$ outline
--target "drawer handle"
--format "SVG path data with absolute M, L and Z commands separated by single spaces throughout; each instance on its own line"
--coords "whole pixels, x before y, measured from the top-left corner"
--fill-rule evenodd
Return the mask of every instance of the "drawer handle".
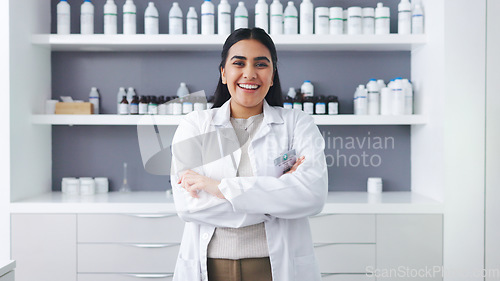
M 310 216 L 310 218 L 316 218 L 320 217 L 331 216 L 335 214 L 325 213 L 321 213 L 316 215 Z
M 337 243 L 314 243 L 314 246 L 312 247 L 316 248 L 323 247 L 336 244 Z
M 321 273 L 321 277 L 326 277 L 331 276 L 336 274 L 334 273 Z
M 127 214 L 130 216 L 142 218 L 160 218 L 173 217 L 178 215 L 174 213 L 173 213 L 171 214 Z
M 140 278 L 162 278 L 173 277 L 173 273 L 168 273 L 170 274 L 125 274 L 123 275 L 130 276 Z
M 127 244 L 127 245 L 140 248 L 161 248 L 172 247 L 180 245 L 180 243 L 169 243 L 165 244 Z

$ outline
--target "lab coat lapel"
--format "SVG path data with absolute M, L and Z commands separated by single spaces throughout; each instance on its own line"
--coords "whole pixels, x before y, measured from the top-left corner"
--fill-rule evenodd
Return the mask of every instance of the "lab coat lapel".
M 238 139 L 230 121 L 230 100 L 228 100 L 218 109 L 213 119 L 215 127 L 218 132 L 219 140 L 219 148 L 221 157 L 224 161 L 224 173 L 225 177 L 235 177 L 237 173 L 237 169 L 239 165 L 241 158 L 241 148 Z

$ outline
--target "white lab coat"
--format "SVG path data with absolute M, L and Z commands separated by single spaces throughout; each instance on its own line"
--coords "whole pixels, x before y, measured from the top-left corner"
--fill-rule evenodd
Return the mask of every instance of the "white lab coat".
M 175 205 L 179 216 L 186 222 L 173 280 L 178 281 L 191 281 L 208 280 L 207 265 L 207 248 L 216 227 L 232 227 L 236 228 L 264 222 L 273 277 L 273 281 L 321 281 L 317 260 L 314 254 L 308 216 L 318 214 L 323 208 L 328 192 L 328 180 L 324 149 L 324 140 L 312 117 L 299 110 L 290 110 L 279 107 L 272 107 L 264 100 L 263 110 L 264 116 L 262 124 L 248 147 L 248 151 L 254 177 L 235 177 L 241 154 L 238 140 L 230 122 L 230 106 L 229 101 L 219 108 L 189 113 L 180 123 L 174 136 L 172 149 L 173 155 L 171 180 Z M 178 184 L 178 172 L 188 168 L 213 179 L 221 180 L 219 187 L 226 199 L 220 199 L 203 191 L 199 192 L 199 198 L 194 198 Z M 274 159 L 294 148 L 298 156 L 305 156 L 305 160 L 293 174 L 286 174 L 274 165 Z

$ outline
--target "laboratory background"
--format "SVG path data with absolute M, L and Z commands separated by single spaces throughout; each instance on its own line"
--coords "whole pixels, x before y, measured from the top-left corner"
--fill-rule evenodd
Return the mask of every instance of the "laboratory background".
M 184 224 L 175 214 L 169 174 L 169 154 L 172 135 L 185 114 L 210 108 L 219 76 L 220 51 L 229 32 L 241 27 L 260 27 L 270 34 L 278 51 L 278 66 L 285 108 L 301 110 L 312 116 L 324 138 L 329 181 L 327 201 L 321 213 L 309 219 L 322 280 L 486 280 L 500 280 L 500 244 L 497 240 L 500 192 L 499 127 L 500 98 L 494 79 L 500 77 L 500 20 L 494 16 L 500 12 L 499 1 L 427 0 L 258 0 L 246 1 L 224 0 L 190 1 L 160 0 L 11 0 L 1 3 L 2 77 L 4 107 L 0 125 L 6 135 L 2 140 L 2 184 L 0 188 L 0 281 L 27 280 L 172 280 Z

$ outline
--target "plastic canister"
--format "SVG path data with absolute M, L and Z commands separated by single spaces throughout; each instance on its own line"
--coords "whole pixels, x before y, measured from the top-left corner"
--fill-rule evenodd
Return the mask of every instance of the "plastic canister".
M 383 186 L 382 182 L 382 178 L 378 177 L 369 177 L 367 181 L 367 192 L 369 193 L 373 193 L 378 194 L 382 193 Z
M 362 34 L 362 11 L 361 7 L 357 7 L 355 6 L 353 7 L 349 7 L 348 10 L 348 29 L 347 27 L 348 34 L 353 35 Z

